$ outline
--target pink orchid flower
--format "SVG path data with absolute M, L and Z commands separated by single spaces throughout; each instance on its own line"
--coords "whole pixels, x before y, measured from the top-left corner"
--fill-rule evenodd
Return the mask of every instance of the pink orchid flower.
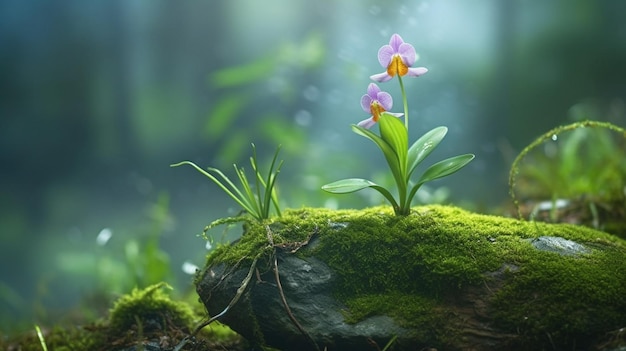
M 426 73 L 428 69 L 424 67 L 410 67 L 415 63 L 417 56 L 415 49 L 411 44 L 405 43 L 399 34 L 393 34 L 390 40 L 389 45 L 385 45 L 380 48 L 378 52 L 378 58 L 379 62 L 386 70 L 385 72 L 373 75 L 370 78 L 375 81 L 380 82 L 385 82 L 391 80 L 395 75 L 402 76 L 407 75 L 411 77 L 418 77 Z
M 395 113 L 387 112 L 393 107 L 393 100 L 390 94 L 381 90 L 376 84 L 370 83 L 367 90 L 367 94 L 363 95 L 361 99 L 361 106 L 364 111 L 371 114 L 370 118 L 363 120 L 356 125 L 368 129 L 372 127 L 379 119 L 381 114 L 385 112 L 396 117 L 401 117 L 403 113 Z

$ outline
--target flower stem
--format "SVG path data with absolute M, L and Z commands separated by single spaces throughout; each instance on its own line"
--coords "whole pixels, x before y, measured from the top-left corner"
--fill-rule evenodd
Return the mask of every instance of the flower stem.
M 402 79 L 400 75 L 398 75 L 398 78 L 400 86 L 402 97 L 404 110 L 404 114 L 405 126 L 407 130 L 407 134 L 408 132 L 408 104 L 405 91 L 404 86 Z

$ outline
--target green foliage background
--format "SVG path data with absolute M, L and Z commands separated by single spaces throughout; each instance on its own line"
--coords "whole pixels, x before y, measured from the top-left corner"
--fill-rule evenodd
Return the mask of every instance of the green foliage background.
M 246 164 L 250 142 L 257 144 L 260 164 L 265 165 L 279 143 L 284 162 L 277 190 L 284 209 L 306 206 L 361 207 L 382 203 L 383 199 L 372 192 L 344 198 L 322 193 L 320 186 L 336 179 L 361 175 L 386 186 L 393 181 L 384 170 L 384 160 L 368 141 L 351 133 L 349 125 L 367 117 L 358 105 L 372 74 L 382 71 L 375 54 L 395 31 L 415 46 L 420 56 L 418 64 L 429 68 L 429 74 L 406 82 L 411 108 L 411 135 L 419 135 L 439 125 L 449 126 L 449 134 L 432 159 L 467 152 L 476 153 L 476 159 L 459 174 L 435 183 L 420 199 L 462 203 L 485 212 L 507 201 L 507 173 L 516 153 L 537 136 L 556 126 L 584 118 L 607 121 L 623 127 L 626 123 L 624 77 L 626 73 L 625 2 L 580 0 L 541 2 L 507 1 L 420 1 L 328 0 L 303 2 L 238 0 L 217 2 L 37 1 L 0 2 L 0 269 L 0 327 L 30 330 L 32 321 L 54 320 L 69 306 L 81 305 L 100 293 L 108 302 L 123 290 L 165 278 L 182 293 L 191 289 L 191 278 L 179 269 L 186 262 L 201 265 L 208 250 L 199 235 L 206 224 L 239 211 L 221 191 L 192 170 L 172 170 L 167 165 L 187 158 L 199 165 L 230 169 L 233 163 Z M 98 246 L 94 239 L 106 227 L 114 234 L 106 245 Z M 234 229 L 214 236 L 229 241 L 241 234 Z M 384 86 L 397 99 L 396 87 Z M 160 208 L 158 216 L 149 209 Z

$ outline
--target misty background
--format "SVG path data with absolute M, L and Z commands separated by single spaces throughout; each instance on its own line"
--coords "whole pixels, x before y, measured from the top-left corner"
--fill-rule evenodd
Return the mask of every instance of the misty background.
M 368 117 L 358 104 L 370 81 L 368 77 L 381 71 L 376 52 L 396 32 L 415 47 L 420 57 L 416 65 L 430 69 L 424 77 L 404 79 L 411 117 L 410 140 L 437 126 L 447 125 L 449 133 L 428 162 L 463 153 L 476 153 L 476 159 L 458 173 L 434 183 L 421 195 L 424 202 L 438 187 L 449 191 L 442 201 L 489 213 L 508 203 L 508 170 L 516 154 L 537 136 L 558 125 L 573 122 L 573 111 L 588 110 L 583 117 L 625 125 L 626 73 L 626 2 L 581 0 L 559 1 L 374 1 L 370 0 L 266 1 L 243 0 L 178 2 L 160 1 L 0 1 L 0 317 L 1 327 L 47 319 L 98 294 L 114 297 L 146 278 L 145 257 L 164 266 L 159 274 L 183 292 L 192 289 L 192 276 L 183 272 L 183 265 L 202 266 L 207 250 L 206 241 L 198 236 L 210 221 L 239 213 L 239 208 L 217 186 L 189 167 L 169 168 L 170 164 L 189 159 L 202 167 L 215 166 L 232 175 L 232 163 L 249 167 L 250 143 L 257 145 L 262 165 L 266 165 L 278 144 L 285 162 L 278 183 L 283 208 L 316 207 L 362 207 L 384 203 L 375 191 L 343 196 L 324 194 L 319 186 L 341 178 L 359 177 L 388 182 L 385 160 L 372 143 L 351 132 L 350 125 Z M 394 112 L 403 109 L 396 80 L 378 85 L 395 97 Z M 215 230 L 215 243 L 232 240 L 238 232 Z

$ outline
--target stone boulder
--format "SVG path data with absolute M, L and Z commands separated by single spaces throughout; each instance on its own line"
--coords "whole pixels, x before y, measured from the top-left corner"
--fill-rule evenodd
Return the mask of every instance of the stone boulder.
M 608 349 L 626 345 L 626 338 L 620 330 L 626 326 L 626 242 L 608 234 L 579 226 L 528 222 L 493 216 L 474 214 L 454 207 L 425 206 L 415 208 L 411 215 L 397 218 L 389 208 L 380 207 L 357 211 L 316 209 L 291 210 L 267 223 L 247 223 L 241 238 L 233 244 L 219 247 L 209 257 L 197 280 L 197 291 L 208 312 L 258 346 L 266 345 L 284 350 L 378 350 L 390 343 L 393 350 L 517 350 L 540 349 Z

